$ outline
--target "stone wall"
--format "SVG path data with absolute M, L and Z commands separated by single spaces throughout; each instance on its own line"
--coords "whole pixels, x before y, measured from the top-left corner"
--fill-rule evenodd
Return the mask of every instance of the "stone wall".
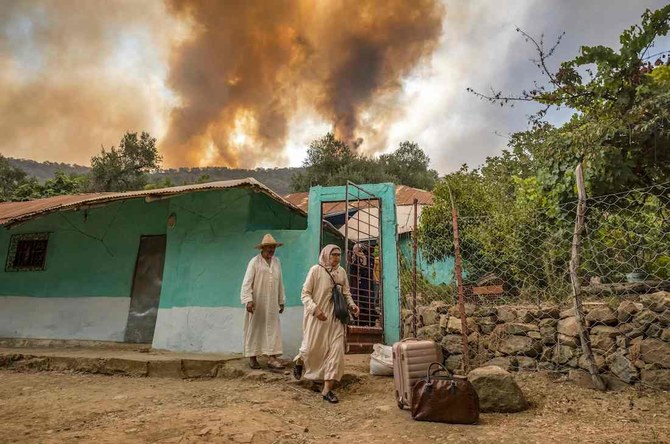
M 586 359 L 582 355 L 578 324 L 573 309 L 559 306 L 516 306 L 512 305 L 479 307 L 467 303 L 465 308 L 471 366 L 497 365 L 511 371 L 519 371 L 587 369 Z M 629 384 L 640 383 L 670 391 L 670 292 L 661 292 L 613 302 L 584 303 L 585 316 L 596 363 L 601 372 L 612 375 Z M 456 371 L 460 368 L 463 355 L 462 327 L 458 307 L 434 300 L 430 305 L 417 307 L 419 321 L 417 336 L 437 341 L 442 345 L 448 369 Z M 405 336 L 411 336 L 411 311 L 403 311 Z

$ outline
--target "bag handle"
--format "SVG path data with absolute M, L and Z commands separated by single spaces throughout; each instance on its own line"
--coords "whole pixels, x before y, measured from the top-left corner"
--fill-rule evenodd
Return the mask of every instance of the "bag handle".
M 428 367 L 426 380 L 428 384 L 431 384 L 431 376 L 440 371 L 446 372 L 451 378 L 451 374 L 441 363 L 437 362 L 432 362 Z M 439 366 L 436 370 L 432 371 L 430 370 L 435 366 Z

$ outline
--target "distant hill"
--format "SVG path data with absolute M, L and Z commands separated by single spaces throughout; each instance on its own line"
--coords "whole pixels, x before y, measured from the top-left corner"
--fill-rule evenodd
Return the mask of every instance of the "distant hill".
M 175 185 L 181 185 L 187 183 L 196 183 L 204 174 L 210 177 L 205 181 L 213 181 L 237 179 L 252 177 L 264 184 L 282 196 L 291 192 L 291 177 L 296 173 L 304 170 L 300 168 L 271 168 L 267 169 L 261 168 L 253 170 L 239 169 L 232 169 L 224 167 L 204 167 L 202 168 L 189 168 L 169 169 L 150 175 L 150 182 L 162 182 L 168 178 Z M 8 158 L 10 164 L 25 171 L 29 175 L 34 177 L 41 182 L 53 177 L 56 171 L 61 170 L 67 174 L 87 174 L 91 167 L 54 162 L 39 162 L 32 160 Z
M 19 168 L 26 172 L 30 176 L 35 177 L 38 181 L 42 182 L 53 177 L 56 171 L 61 170 L 67 174 L 87 174 L 90 170 L 90 168 L 85 166 L 54 162 L 38 162 L 33 160 L 8 158 L 7 159 L 12 166 Z
M 200 179 L 203 175 L 209 176 L 206 181 L 213 181 L 239 179 L 250 177 L 254 178 L 262 183 L 280 195 L 284 195 L 291 192 L 291 179 L 293 175 L 298 172 L 302 172 L 303 168 L 273 168 L 265 169 L 261 168 L 253 170 L 237 169 L 231 169 L 223 167 L 204 167 L 200 168 L 184 168 L 164 170 L 158 173 L 151 175 L 151 181 L 159 181 L 169 178 L 174 185 L 180 185 L 184 183 L 194 183 Z

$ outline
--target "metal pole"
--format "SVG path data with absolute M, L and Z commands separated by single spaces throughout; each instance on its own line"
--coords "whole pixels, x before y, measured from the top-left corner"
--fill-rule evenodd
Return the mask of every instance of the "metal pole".
M 417 297 L 417 253 L 418 249 L 417 228 L 418 214 L 417 216 L 418 204 L 418 199 L 415 198 L 413 202 L 414 216 L 414 224 L 412 233 L 413 235 L 413 286 L 412 309 L 412 325 L 413 335 L 416 339 L 417 335 L 417 311 L 416 307 Z
M 349 211 L 349 183 L 348 180 L 345 189 L 345 244 L 344 259 L 345 269 L 348 273 L 349 269 L 348 262 L 349 258 L 348 251 L 348 244 L 349 240 L 348 235 Z
M 466 374 L 470 367 L 469 364 L 469 353 L 468 334 L 467 321 L 464 304 L 464 291 L 462 277 L 462 263 L 460 251 L 460 246 L 458 226 L 458 213 L 450 189 L 449 189 L 452 211 L 452 220 L 454 241 L 455 261 L 455 273 L 458 289 L 458 303 L 462 328 L 463 369 Z
M 584 355 L 586 358 L 593 383 L 596 389 L 602 391 L 606 391 L 606 386 L 598 371 L 591 346 L 589 334 L 587 332 L 581 304 L 581 287 L 578 276 L 578 272 L 580 261 L 580 237 L 584 229 L 586 208 L 586 195 L 584 182 L 582 165 L 580 161 L 576 169 L 576 177 L 578 192 L 578 205 L 574 230 L 570 266 L 570 274 L 573 291 L 575 312 L 578 323 L 580 338 Z

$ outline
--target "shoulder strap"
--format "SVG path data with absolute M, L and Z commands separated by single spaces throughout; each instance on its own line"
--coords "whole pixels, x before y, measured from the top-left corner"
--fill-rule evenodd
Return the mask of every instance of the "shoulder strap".
M 331 272 L 326 269 L 327 268 L 320 264 L 318 265 L 321 267 L 327 272 L 331 279 L 334 285 L 338 285 L 337 284 L 332 275 Z

